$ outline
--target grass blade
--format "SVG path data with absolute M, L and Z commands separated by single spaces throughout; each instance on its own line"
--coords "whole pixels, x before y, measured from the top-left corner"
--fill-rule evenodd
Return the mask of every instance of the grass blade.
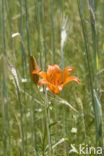
M 96 7 L 94 2 L 96 1 L 94 0 L 95 1 L 88 0 L 88 6 L 90 14 L 90 18 L 91 26 L 92 34 L 93 48 L 93 53 L 94 63 L 93 67 L 94 73 L 94 81 L 95 83 L 94 88 L 97 89 L 97 85 L 98 87 L 97 83 L 98 84 L 97 80 L 98 82 L 97 77 L 97 64 L 98 50 L 98 42 L 97 33 L 96 18 L 96 14 L 95 9 Z
M 96 110 L 95 114 L 96 112 L 96 115 L 97 119 L 96 117 L 97 122 L 96 120 L 97 128 L 97 137 L 99 145 L 100 146 L 101 146 L 101 142 L 102 132 L 102 107 L 99 99 L 95 90 L 94 88 L 93 93 L 94 91 L 94 96 L 96 107 L 95 111 Z
M 50 0 L 51 11 L 51 15 L 52 29 L 52 49 L 53 59 L 53 63 L 54 65 L 56 61 L 56 57 L 55 54 L 56 56 L 55 51 L 55 28 L 54 24 L 55 26 L 54 21 L 54 5 L 53 0 Z
M 5 62 L 6 54 L 6 35 L 5 20 L 5 0 L 2 0 L 2 43 L 3 59 L 3 81 L 2 79 L 3 83 L 3 96 L 4 100 L 3 105 L 3 126 L 4 142 L 4 152 L 6 155 L 10 155 L 11 145 L 10 147 L 11 143 L 10 130 L 9 112 L 8 97 L 7 89 L 6 78 L 6 66 Z M 7 126 L 7 131 L 6 128 L 6 124 Z M 6 137 L 7 136 L 9 137 Z
M 97 112 L 96 107 L 96 105 L 94 100 L 93 87 L 92 79 L 91 74 L 90 64 L 88 50 L 88 40 L 87 36 L 86 25 L 84 17 L 83 6 L 82 7 L 83 1 L 82 0 L 78 0 L 79 13 L 80 15 L 82 27 L 84 39 L 85 48 L 87 61 L 89 73 L 90 85 L 91 92 L 92 98 L 92 102 L 94 111 L 95 119 L 96 133 L 96 145 L 97 143 L 97 135 L 98 137 L 97 131 L 98 133 L 97 126 L 97 117 L 96 110 Z

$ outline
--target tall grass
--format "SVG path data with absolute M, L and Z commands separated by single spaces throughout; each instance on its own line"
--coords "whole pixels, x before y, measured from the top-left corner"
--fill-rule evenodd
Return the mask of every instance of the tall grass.
M 51 23 L 52 27 L 52 49 L 53 59 L 53 63 L 57 62 L 56 61 L 55 52 L 55 30 L 54 17 L 54 5 L 53 0 L 50 0 L 50 4 L 51 12 L 51 19 L 52 25 Z
M 2 100 L 3 120 L 3 133 L 4 149 L 4 154 L 6 155 L 10 155 L 11 148 L 10 144 L 11 145 L 10 127 L 9 111 L 8 94 L 7 90 L 6 77 L 6 64 L 5 66 L 6 60 L 6 34 L 5 19 L 5 0 L 2 0 L 2 43 L 3 59 L 3 65 L 2 63 L 3 68 L 3 72 L 2 87 L 3 94 L 1 95 L 3 95 Z
M 102 3 L 95 0 L 87 0 L 86 2 L 82 0 L 74 0 L 73 2 L 69 0 L 60 0 L 56 1 L 50 0 L 23 0 L 11 1 L 2 0 L 1 20 L 2 28 L 2 32 L 0 33 L 2 40 L 2 44 L 0 44 L 0 48 L 2 48 L 2 52 L 0 52 L 0 101 L 2 105 L 0 105 L 0 123 L 1 131 L 0 139 L 3 139 L 0 143 L 0 155 L 9 156 L 19 155 L 26 156 L 49 156 L 72 155 L 76 154 L 71 152 L 72 143 L 78 152 L 78 145 L 80 144 L 92 146 L 98 146 L 103 147 L 103 112 L 104 112 L 102 103 L 104 102 L 103 89 L 104 86 L 103 81 L 103 60 L 103 51 L 102 46 L 104 37 L 101 32 L 102 28 L 103 18 L 100 8 L 104 7 Z M 44 87 L 38 87 L 38 85 L 34 85 L 30 78 L 29 69 L 29 59 L 30 55 L 34 55 L 38 63 L 40 70 L 47 71 L 47 65 L 54 64 L 58 64 L 62 70 L 67 66 L 71 66 L 76 68 L 76 71 L 71 74 L 77 76 L 81 81 L 80 87 L 73 82 L 67 85 L 61 94 L 56 96 L 51 93 Z
M 100 133 L 102 128 L 102 127 L 99 127 L 98 124 L 97 122 L 99 117 L 98 112 L 96 100 L 94 98 L 94 94 L 93 89 L 97 90 L 98 89 L 97 80 L 97 64 L 96 60 L 97 60 L 98 45 L 97 32 L 95 12 L 96 10 L 95 1 L 88 1 L 88 7 L 90 14 L 90 18 L 92 34 L 92 38 L 93 44 L 92 43 L 93 49 L 93 57 L 91 58 L 94 58 L 93 64 L 93 68 L 91 70 L 91 66 L 89 56 L 88 40 L 86 26 L 84 12 L 83 7 L 84 9 L 84 3 L 80 0 L 78 0 L 79 11 L 81 19 L 82 28 L 84 39 L 85 48 L 87 61 L 89 73 L 90 86 L 92 98 L 92 102 L 95 116 L 96 134 L 96 145 L 98 145 L 98 141 L 99 139 L 99 144 L 101 147 L 101 143 L 99 133 L 99 128 L 100 128 Z M 91 74 L 91 71 L 94 71 L 94 75 Z M 99 105 L 101 105 L 100 102 Z M 102 135 L 101 132 L 100 135 Z M 93 82 L 94 79 L 94 84 Z M 93 5 L 93 9 L 92 7 Z

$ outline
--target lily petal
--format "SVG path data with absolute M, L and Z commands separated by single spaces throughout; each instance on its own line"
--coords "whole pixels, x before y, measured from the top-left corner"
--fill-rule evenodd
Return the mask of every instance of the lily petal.
M 47 80 L 47 73 L 46 73 L 42 71 L 40 71 L 42 72 L 38 71 L 35 70 L 31 73 L 36 74 L 40 76 L 45 80 Z
M 39 86 L 46 84 L 46 85 L 52 93 L 57 94 L 62 91 L 63 87 L 64 86 L 56 86 L 48 82 L 43 79 L 41 79 L 38 83 Z
M 33 70 L 37 70 L 35 71 L 39 70 L 39 69 L 38 65 L 34 56 L 30 56 L 30 68 L 31 74 Z
M 29 68 L 30 66 L 30 72 L 31 78 L 34 83 L 34 84 L 38 83 L 39 79 L 39 76 L 36 74 L 31 73 L 35 70 L 38 71 L 39 71 L 39 69 L 38 65 L 34 56 L 30 56 L 30 63 Z
M 57 94 L 61 92 L 63 88 L 62 86 L 56 86 L 52 84 L 46 84 L 46 85 L 52 93 Z
M 75 81 L 79 84 L 80 84 L 80 80 L 76 77 L 72 76 L 68 77 L 67 77 L 63 85 L 64 86 L 68 83 L 74 80 Z
M 60 73 L 61 70 L 58 65 L 54 64 L 52 65 L 48 65 L 47 71 L 47 75 L 48 74 L 53 71 L 59 71 Z
M 64 82 L 69 75 L 70 75 L 73 70 L 74 70 L 76 69 L 72 67 L 68 67 L 64 69 L 63 78 L 64 76 Z
M 58 85 L 62 83 L 63 81 L 63 75 L 62 71 L 59 67 L 58 65 L 48 65 L 47 74 L 47 79 L 50 83 L 54 85 Z

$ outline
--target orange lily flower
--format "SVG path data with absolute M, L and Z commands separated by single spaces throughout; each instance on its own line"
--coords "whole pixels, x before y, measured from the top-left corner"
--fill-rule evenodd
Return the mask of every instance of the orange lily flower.
M 38 83 L 39 87 L 40 86 L 44 84 L 46 84 L 46 85 L 52 93 L 56 94 L 60 93 L 67 83 L 68 83 L 74 80 L 75 81 L 76 81 L 79 85 L 80 81 L 77 77 L 71 76 L 69 76 L 72 71 L 76 69 L 72 67 L 68 67 L 66 68 L 62 71 L 59 67 L 59 66 L 55 64 L 53 65 L 48 65 L 47 73 L 42 71 L 38 71 L 34 70 L 33 73 L 34 74 L 36 74 L 42 77 L 42 78 Z
M 39 75 L 35 74 L 33 74 L 33 72 L 34 70 L 39 72 L 39 68 L 36 61 L 34 56 L 30 56 L 30 72 L 31 78 L 34 84 L 35 82 L 35 84 L 38 83 L 39 79 Z

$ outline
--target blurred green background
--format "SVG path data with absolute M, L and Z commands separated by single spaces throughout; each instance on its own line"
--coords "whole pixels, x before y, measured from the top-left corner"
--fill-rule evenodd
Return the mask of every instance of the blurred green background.
M 76 150 L 79 151 L 79 144 L 104 147 L 104 120 L 103 116 L 104 108 L 104 32 L 104 0 L 33 0 L 2 0 L 0 3 L 1 8 L 0 11 L 0 76 L 0 156 L 58 156 L 79 155 L 74 153 L 70 153 L 71 148 L 71 144 L 75 144 Z M 78 77 L 81 81 L 80 85 L 74 82 L 69 83 L 62 92 L 56 96 L 52 94 L 44 88 L 40 88 L 32 83 L 29 71 L 29 55 L 35 56 L 39 66 L 44 71 L 46 71 L 48 65 L 57 64 L 62 69 L 69 66 L 76 69 L 71 75 Z

